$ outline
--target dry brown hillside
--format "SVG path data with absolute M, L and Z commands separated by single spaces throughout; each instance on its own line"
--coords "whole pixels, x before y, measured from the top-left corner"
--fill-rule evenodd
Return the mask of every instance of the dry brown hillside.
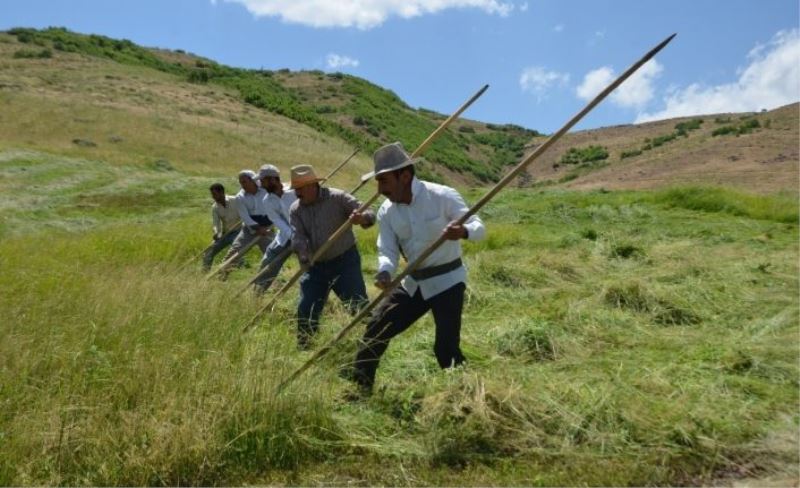
M 577 132 L 566 135 L 536 162 L 529 172 L 537 182 L 550 182 L 574 189 L 637 189 L 654 188 L 678 184 L 714 184 L 729 185 L 756 192 L 768 192 L 786 190 L 796 192 L 798 188 L 798 165 L 800 158 L 799 104 L 795 103 L 768 112 L 710 115 L 673 119 L 641 124 L 617 126 Z M 598 163 L 579 165 L 558 163 L 569 148 L 583 148 L 591 145 L 604 146 L 610 155 L 607 159 Z M 699 127 L 636 156 L 621 158 L 622 152 L 640 150 L 661 136 L 667 136 L 675 132 L 678 123 L 691 123 L 696 120 L 703 120 Z M 713 136 L 713 132 L 724 127 L 740 127 L 744 124 L 756 125 L 752 120 L 759 122 L 752 132 L 737 135 L 732 133 Z M 530 147 L 534 147 L 544 141 L 545 137 L 536 137 Z

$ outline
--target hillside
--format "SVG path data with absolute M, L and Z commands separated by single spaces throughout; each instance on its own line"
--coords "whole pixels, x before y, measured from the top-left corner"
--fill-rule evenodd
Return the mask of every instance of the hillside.
M 609 127 L 567 134 L 542 156 L 530 171 L 534 181 L 577 189 L 650 189 L 673 185 L 699 184 L 732 186 L 747 190 L 765 193 L 783 190 L 797 192 L 800 155 L 800 105 L 796 103 L 766 112 L 739 114 L 721 114 L 665 120 L 643 124 Z M 608 158 L 591 162 L 564 163 L 562 159 L 571 148 L 581 149 L 597 145 L 606 149 Z M 531 148 L 544 141 L 544 137 L 536 137 L 531 144 Z
M 361 147 L 366 155 L 384 143 L 401 140 L 410 148 L 422 142 L 446 115 L 410 108 L 393 93 L 356 77 L 339 73 L 246 70 L 229 67 L 179 51 L 141 48 L 129 41 L 77 34 L 64 29 L 52 28 L 47 30 L 13 29 L 0 37 L 0 55 L 4 68 L 0 86 L 4 95 L 35 96 L 49 112 L 54 101 L 61 106 L 64 97 L 95 110 L 99 107 L 133 112 L 134 117 L 149 113 L 203 126 L 214 125 L 236 130 L 237 139 L 260 136 L 271 127 L 280 126 L 292 133 L 302 124 L 307 135 L 312 131 L 321 139 L 338 140 L 351 147 Z M 486 182 L 498 179 L 506 166 L 515 162 L 523 153 L 523 145 L 538 132 L 511 125 L 499 126 L 466 121 L 458 121 L 430 147 L 425 156 L 431 164 L 422 168 L 422 173 L 433 180 L 450 179 L 467 182 Z M 208 166 L 208 151 L 198 151 L 193 157 Z M 218 151 L 215 159 L 229 159 L 236 154 Z M 54 124 L 72 126 L 75 120 L 53 120 Z M 303 143 L 280 140 L 269 147 Z M 145 130 L 152 124 L 138 120 Z M 83 120 L 90 130 L 94 120 Z M 465 92 L 464 101 L 473 94 Z M 23 112 L 26 102 L 19 101 Z M 280 153 L 273 158 L 282 161 Z
M 102 159 L 112 163 L 153 164 L 147 159 L 164 159 L 183 172 L 208 175 L 229 172 L 269 159 L 280 162 L 309 162 L 327 170 L 354 146 L 364 151 L 343 177 L 348 185 L 369 168 L 369 154 L 379 145 L 399 139 L 410 148 L 422 141 L 446 115 L 410 107 L 392 92 L 350 75 L 317 71 L 249 70 L 233 68 L 181 51 L 143 48 L 128 41 L 52 28 L 44 30 L 16 29 L 0 34 L 0 100 L 5 104 L 0 118 L 0 143 L 9 147 L 53 150 L 68 155 Z M 578 189 L 644 189 L 691 183 L 726 185 L 757 192 L 797 191 L 800 138 L 798 103 L 767 112 L 748 114 L 718 114 L 573 132 L 568 134 L 532 166 L 520 185 L 552 185 Z M 483 185 L 498 179 L 525 151 L 539 145 L 547 136 L 518 126 L 487 124 L 469 119 L 467 111 L 425 154 L 429 162 L 421 168 L 424 178 L 461 185 Z M 609 155 L 601 160 L 563 162 L 570 149 L 577 155 L 591 146 L 599 146 Z M 76 147 L 75 139 L 91 141 L 96 146 Z

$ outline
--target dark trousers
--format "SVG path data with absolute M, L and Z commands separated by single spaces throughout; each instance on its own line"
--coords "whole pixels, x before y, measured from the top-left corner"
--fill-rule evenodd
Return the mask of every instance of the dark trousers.
M 254 283 L 256 291 L 261 294 L 265 293 L 268 290 L 275 279 L 280 272 L 283 265 L 291 253 L 283 253 L 291 247 L 291 240 L 287 241 L 282 247 L 277 244 L 277 240 L 273 240 L 267 249 L 262 258 L 260 265 L 260 271 L 269 266 L 272 267 L 271 271 L 258 278 Z M 280 261 L 273 265 L 276 260 Z
M 355 313 L 366 304 L 367 300 L 366 288 L 361 270 L 361 259 L 357 249 L 354 245 L 347 251 L 333 259 L 315 264 L 300 277 L 300 299 L 297 310 L 298 330 L 298 345 L 302 348 L 308 347 L 310 338 L 318 331 L 319 319 L 331 289 L 348 308 L 351 314 Z
M 203 257 L 203 268 L 206 270 L 210 270 L 214 257 L 226 247 L 233 243 L 239 232 L 235 230 L 229 232 L 218 239 L 214 240 L 212 244 L 204 254 Z
M 380 359 L 386 350 L 392 338 L 410 327 L 413 323 L 430 309 L 434 315 L 435 331 L 434 353 L 441 369 L 461 364 L 464 360 L 460 347 L 461 318 L 464 298 L 465 284 L 461 282 L 425 301 L 419 290 L 412 296 L 402 287 L 395 289 L 381 304 L 369 322 L 357 354 L 354 366 L 354 379 L 364 388 L 371 389 L 373 384 Z

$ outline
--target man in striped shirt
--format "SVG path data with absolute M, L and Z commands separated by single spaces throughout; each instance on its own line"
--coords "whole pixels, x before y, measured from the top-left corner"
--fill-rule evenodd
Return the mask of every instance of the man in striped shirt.
M 319 318 L 331 289 L 353 314 L 367 302 L 366 288 L 361 271 L 361 261 L 352 230 L 348 230 L 335 241 L 328 250 L 312 263 L 311 258 L 346 221 L 366 229 L 375 223 L 374 211 L 368 210 L 361 213 L 355 212 L 362 204 L 351 195 L 338 189 L 322 187 L 311 165 L 299 165 L 291 169 L 291 186 L 296 192 L 298 199 L 290 208 L 290 217 L 294 233 L 292 245 L 301 264 L 307 268 L 300 280 L 300 299 L 297 311 L 299 348 L 307 349 L 313 336 L 318 330 Z
M 203 269 L 209 270 L 216 255 L 233 242 L 239 229 L 240 219 L 234 197 L 225 194 L 225 190 L 223 185 L 219 183 L 214 183 L 209 189 L 214 202 L 212 206 L 212 216 L 213 242 L 206 251 L 203 256 Z

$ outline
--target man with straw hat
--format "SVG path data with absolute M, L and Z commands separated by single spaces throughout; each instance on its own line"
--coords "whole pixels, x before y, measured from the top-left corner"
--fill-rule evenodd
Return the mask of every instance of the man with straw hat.
M 261 294 L 267 291 L 280 271 L 289 254 L 283 252 L 290 247 L 293 234 L 293 230 L 290 223 L 289 210 L 291 205 L 298 199 L 294 191 L 281 183 L 279 168 L 271 164 L 265 164 L 259 169 L 258 178 L 262 188 L 266 190 L 265 209 L 269 218 L 278 230 L 278 233 L 268 247 L 261 260 L 260 269 L 270 266 L 274 261 L 279 260 L 268 273 L 258 277 L 254 282 L 256 291 Z
M 361 394 L 370 394 L 378 365 L 392 338 L 408 328 L 429 310 L 433 313 L 435 325 L 434 353 L 441 369 L 456 366 L 464 361 L 460 346 L 461 317 L 465 291 L 466 271 L 461 259 L 460 239 L 479 240 L 485 236 L 485 228 L 478 216 L 472 216 L 462 225 L 456 225 L 455 221 L 467 213 L 468 208 L 460 194 L 453 188 L 416 179 L 414 166 L 420 159 L 411 159 L 398 141 L 380 148 L 374 155 L 374 171 L 363 178 L 375 177 L 379 192 L 387 198 L 378 211 L 379 235 L 377 240 L 378 272 L 375 277 L 375 285 L 383 289 L 391 282 L 392 273 L 397 270 L 401 254 L 409 262 L 415 261 L 430 244 L 444 234 L 446 241 L 428 257 L 420 267 L 403 280 L 402 285 L 393 290 L 379 306 L 368 324 L 349 376 L 359 387 Z
M 272 222 L 267 213 L 265 202 L 268 192 L 258 186 L 256 173 L 251 170 L 243 170 L 237 175 L 241 188 L 235 198 L 236 204 L 242 224 L 242 228 L 224 259 L 226 261 L 248 245 L 254 240 L 258 240 L 257 244 L 264 254 L 274 235 Z M 241 263 L 241 255 L 237 261 Z
M 290 208 L 290 220 L 295 233 L 291 244 L 302 266 L 309 267 L 300 279 L 300 298 L 297 310 L 298 330 L 298 348 L 309 349 L 311 340 L 318 330 L 319 318 L 331 289 L 353 314 L 367 301 L 366 288 L 361 271 L 361 261 L 353 232 L 350 228 L 338 239 L 312 264 L 311 258 L 348 219 L 354 224 L 366 229 L 375 223 L 375 214 L 370 210 L 360 213 L 355 211 L 362 205 L 355 197 L 341 190 L 319 186 L 322 179 L 317 177 L 311 165 L 299 165 L 291 168 L 291 187 L 299 198 Z

